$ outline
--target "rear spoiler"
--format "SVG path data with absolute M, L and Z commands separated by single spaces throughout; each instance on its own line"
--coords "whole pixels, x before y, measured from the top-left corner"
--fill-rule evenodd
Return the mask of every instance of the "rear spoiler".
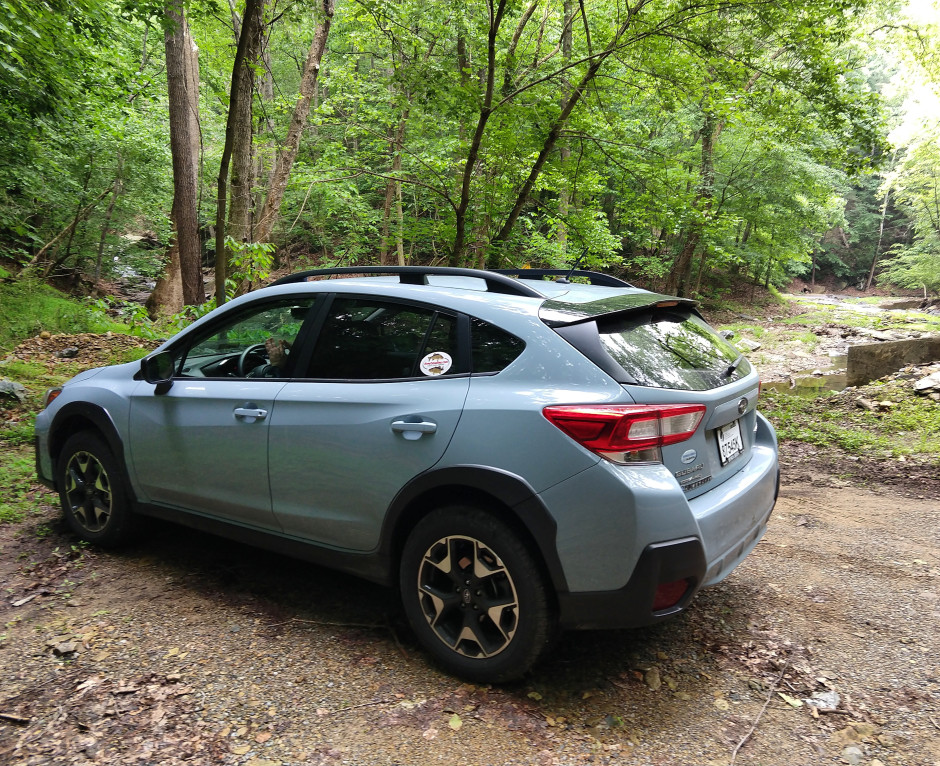
M 550 327 L 559 327 L 593 321 L 603 317 L 608 318 L 636 313 L 652 309 L 664 309 L 680 307 L 697 312 L 698 302 L 690 299 L 645 292 L 638 292 L 613 296 L 590 302 L 578 303 L 561 300 L 548 300 L 541 305 L 538 317 Z

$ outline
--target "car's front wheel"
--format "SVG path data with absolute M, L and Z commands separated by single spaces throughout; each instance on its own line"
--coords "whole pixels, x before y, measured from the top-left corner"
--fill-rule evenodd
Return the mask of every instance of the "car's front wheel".
M 134 518 L 130 509 L 121 469 L 110 448 L 96 432 L 82 431 L 67 438 L 59 457 L 57 471 L 57 485 L 65 518 L 71 529 L 83 540 L 107 547 L 118 546 L 131 536 Z
M 544 577 L 529 549 L 509 526 L 486 511 L 475 507 L 453 506 L 434 511 L 417 524 L 405 544 L 400 565 L 400 588 L 405 613 L 420 642 L 445 669 L 461 677 L 481 683 L 509 681 L 523 676 L 539 658 L 554 634 L 555 619 Z

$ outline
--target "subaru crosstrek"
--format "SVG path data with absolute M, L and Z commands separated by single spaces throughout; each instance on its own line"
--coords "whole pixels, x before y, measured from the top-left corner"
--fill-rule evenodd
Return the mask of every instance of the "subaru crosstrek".
M 757 410 L 759 377 L 745 358 L 702 319 L 693 301 L 655 294 L 603 274 L 546 270 L 490 271 L 413 267 L 351 267 L 298 273 L 214 310 L 139 362 L 89 370 L 50 392 L 35 427 L 39 479 L 58 490 L 68 524 L 83 540 L 109 547 L 127 540 L 141 515 L 160 517 L 314 561 L 398 589 L 407 619 L 425 650 L 450 672 L 482 683 L 520 677 L 539 659 L 560 628 L 628 627 L 652 623 L 684 610 L 698 590 L 725 578 L 759 542 L 776 499 L 779 479 L 775 432 Z

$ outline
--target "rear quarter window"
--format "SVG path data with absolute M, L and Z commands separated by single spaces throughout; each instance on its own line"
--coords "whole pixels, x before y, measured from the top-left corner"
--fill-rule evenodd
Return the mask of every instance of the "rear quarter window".
M 722 338 L 700 316 L 688 311 L 671 311 L 656 310 L 619 318 L 600 318 L 597 323 L 602 347 L 638 385 L 683 390 L 709 390 L 736 381 L 750 373 L 751 366 L 734 347 Z
M 471 318 L 471 329 L 472 367 L 473 373 L 497 373 L 506 367 L 520 355 L 525 347 L 525 343 L 519 338 L 483 320 Z

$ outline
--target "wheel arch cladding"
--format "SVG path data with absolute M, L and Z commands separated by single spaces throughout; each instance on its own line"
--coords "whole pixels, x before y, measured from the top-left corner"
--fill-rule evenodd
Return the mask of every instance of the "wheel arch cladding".
M 523 479 L 513 474 L 486 466 L 466 465 L 429 471 L 416 477 L 398 493 L 391 505 L 384 524 L 383 545 L 390 563 L 399 560 L 408 535 L 418 521 L 436 508 L 455 503 L 471 504 L 491 512 L 513 529 L 531 550 L 543 573 L 555 592 L 567 592 L 567 583 L 557 551 L 555 522 L 534 491 Z
M 102 408 L 85 402 L 75 402 L 67 405 L 56 415 L 49 433 L 49 452 L 52 462 L 54 475 L 64 445 L 71 436 L 82 431 L 91 431 L 99 434 L 111 451 L 118 464 L 122 474 L 121 478 L 126 492 L 130 493 L 127 468 L 123 443 L 109 413 Z

